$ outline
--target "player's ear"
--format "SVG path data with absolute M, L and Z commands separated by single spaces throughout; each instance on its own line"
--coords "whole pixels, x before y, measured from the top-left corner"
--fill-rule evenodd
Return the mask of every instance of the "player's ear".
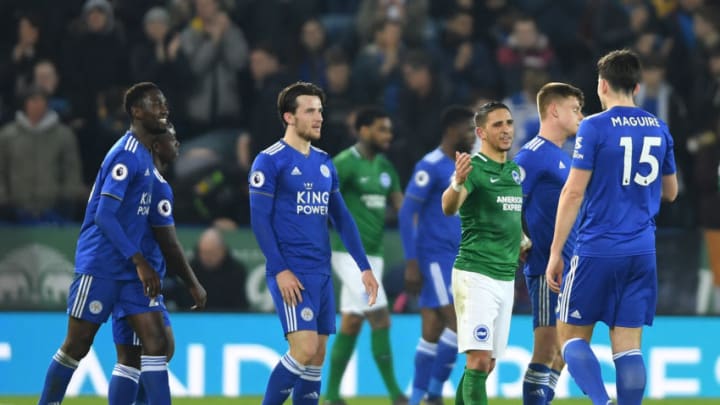
M 283 120 L 285 121 L 286 125 L 291 126 L 295 124 L 293 114 L 289 112 L 285 112 L 284 114 L 283 112 Z
M 635 96 L 638 94 L 640 88 L 640 84 L 638 83 L 637 82 L 633 90 L 632 95 Z

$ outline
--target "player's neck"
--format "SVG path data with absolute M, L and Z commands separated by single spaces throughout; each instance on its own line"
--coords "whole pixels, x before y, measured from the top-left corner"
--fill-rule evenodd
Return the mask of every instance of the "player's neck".
M 488 142 L 483 142 L 481 145 L 480 152 L 487 157 L 496 162 L 502 164 L 507 161 L 507 152 L 497 150 L 488 145 L 487 147 Z
M 605 100 L 605 105 L 607 110 L 608 110 L 614 107 L 636 107 L 636 105 L 632 97 L 633 96 L 617 95 L 613 95 L 615 96 L 608 95 Z
M 455 149 L 452 145 L 444 143 L 441 143 L 440 148 L 443 153 L 449 158 L 454 161 L 455 159 L 455 154 L 456 150 Z
M 372 160 L 375 158 L 376 154 L 372 147 L 371 146 L 361 142 L 357 142 L 354 146 L 356 150 L 357 150 L 361 157 L 367 160 Z
M 310 151 L 311 142 L 310 141 L 299 136 L 294 130 L 294 128 L 289 126 L 286 130 L 283 140 L 287 144 L 294 149 L 295 149 L 304 155 L 308 155 Z
M 130 130 L 133 134 L 135 138 L 137 138 L 140 143 L 146 148 L 151 151 L 152 149 L 152 143 L 156 137 L 149 133 L 138 126 L 131 125 Z
M 539 135 L 559 147 L 562 147 L 567 138 L 563 131 L 553 127 L 552 125 L 548 125 L 541 122 L 539 130 Z

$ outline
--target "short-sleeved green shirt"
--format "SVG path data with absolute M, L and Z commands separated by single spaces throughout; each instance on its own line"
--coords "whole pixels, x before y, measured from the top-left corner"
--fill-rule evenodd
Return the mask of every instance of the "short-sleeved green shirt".
M 340 191 L 346 204 L 358 227 L 362 242 L 367 254 L 375 256 L 382 256 L 383 250 L 383 234 L 385 226 L 385 219 L 387 198 L 391 193 L 401 191 L 399 177 L 394 167 L 385 156 L 378 154 L 371 160 L 363 158 L 354 146 L 339 153 L 333 160 L 338 174 Z M 333 233 L 332 242 L 333 251 L 347 251 L 337 233 Z
M 468 194 L 459 211 L 462 227 L 462 238 L 454 267 L 461 270 L 480 273 L 492 278 L 505 281 L 514 279 L 517 266 L 522 229 L 521 221 L 522 203 L 522 194 L 520 168 L 516 163 L 510 160 L 502 164 L 494 161 L 479 152 L 471 159 L 472 169 L 464 185 Z

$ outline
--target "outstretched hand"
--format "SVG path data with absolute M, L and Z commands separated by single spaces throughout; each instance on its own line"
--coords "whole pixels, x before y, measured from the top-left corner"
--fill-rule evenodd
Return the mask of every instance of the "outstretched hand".
M 370 306 L 374 305 L 377 297 L 379 286 L 377 281 L 371 269 L 366 269 L 362 271 L 362 276 L 361 276 L 363 284 L 368 295 L 368 305 Z

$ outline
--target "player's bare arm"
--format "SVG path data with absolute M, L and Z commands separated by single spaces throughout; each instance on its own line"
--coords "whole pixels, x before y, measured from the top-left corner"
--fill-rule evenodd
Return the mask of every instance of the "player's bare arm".
M 564 264 L 562 257 L 562 251 L 566 241 L 575 222 L 584 197 L 585 191 L 592 175 L 592 171 L 572 168 L 564 187 L 561 192 L 559 200 L 554 233 L 546 274 L 548 285 L 553 292 L 559 292 L 561 283 Z
M 676 198 L 678 194 L 678 182 L 676 172 L 670 175 L 666 175 L 662 177 L 662 190 L 661 197 L 663 201 L 673 202 Z
M 284 302 L 289 305 L 294 306 L 302 302 L 302 292 L 305 288 L 300 281 L 290 269 L 286 269 L 279 272 L 275 277 Z
M 442 196 L 442 207 L 444 215 L 455 215 L 467 197 L 467 191 L 464 186 L 463 186 L 472 168 L 471 163 L 471 157 L 468 153 L 462 152 L 456 152 L 455 169 L 455 173 L 453 181 L 449 187 L 445 191 Z
M 376 300 L 379 287 L 378 283 L 371 269 L 364 269 L 361 276 L 362 282 L 368 295 L 368 305 L 373 306 Z
M 192 310 L 201 309 L 205 307 L 207 299 L 207 293 L 196 277 L 185 256 L 176 234 L 175 226 L 162 226 L 153 228 L 154 237 L 158 244 L 169 269 L 177 273 L 186 285 L 194 301 L 195 305 L 191 308 Z
M 135 266 L 139 278 L 143 285 L 145 295 L 151 298 L 156 297 L 160 292 L 160 279 L 156 270 L 150 265 L 142 254 L 139 252 L 132 256 L 132 260 Z

